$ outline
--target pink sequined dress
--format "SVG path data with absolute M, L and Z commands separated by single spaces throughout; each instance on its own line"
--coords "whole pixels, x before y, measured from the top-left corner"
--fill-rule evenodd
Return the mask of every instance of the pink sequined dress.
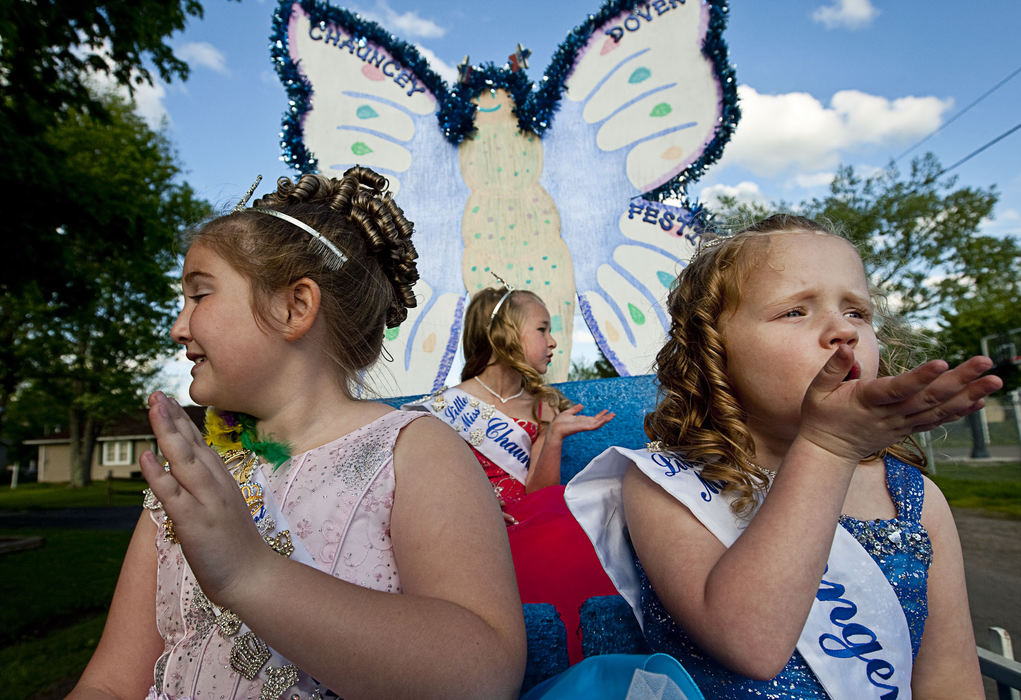
M 395 488 L 393 450 L 400 429 L 423 414 L 394 411 L 336 440 L 291 458 L 274 472 L 268 464 L 261 465 L 264 484 L 281 511 L 293 540 L 297 540 L 314 562 L 315 567 L 338 578 L 374 590 L 396 593 L 402 592 L 390 538 L 390 520 Z M 219 633 L 213 608 L 199 587 L 178 545 L 164 539 L 163 512 L 158 506 L 150 512 L 159 529 L 156 541 L 158 564 L 156 599 L 157 627 L 166 645 L 154 668 L 154 694 L 174 698 L 258 698 L 272 669 L 270 663 L 251 681 L 231 668 L 230 654 L 234 640 Z M 334 697 L 298 668 L 298 683 L 286 689 L 285 698 Z

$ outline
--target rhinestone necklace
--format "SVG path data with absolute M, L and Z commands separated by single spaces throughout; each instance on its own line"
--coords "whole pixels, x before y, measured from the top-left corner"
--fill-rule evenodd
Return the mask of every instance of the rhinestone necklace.
M 483 388 L 502 403 L 506 403 L 521 396 L 524 392 L 524 386 L 515 394 L 505 398 L 488 386 L 476 375 L 474 378 Z

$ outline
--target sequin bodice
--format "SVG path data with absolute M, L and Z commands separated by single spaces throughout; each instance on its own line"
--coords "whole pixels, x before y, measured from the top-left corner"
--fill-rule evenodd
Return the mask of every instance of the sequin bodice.
M 477 459 L 484 469 L 498 497 L 507 505 L 512 505 L 520 501 L 525 495 L 524 485 L 480 452 L 474 446 L 469 445 Z M 529 451 L 539 433 L 539 425 L 534 422 L 522 419 L 514 419 L 515 423 L 522 427 L 532 440 L 526 447 Z
M 914 657 L 918 652 L 927 614 L 927 572 L 932 560 L 932 548 L 928 534 L 920 522 L 924 491 L 923 478 L 918 470 L 889 456 L 885 461 L 887 487 L 897 510 L 896 518 L 888 520 L 861 521 L 842 515 L 839 523 L 858 540 L 879 566 L 895 591 L 906 616 Z M 825 698 L 829 697 L 797 650 L 781 672 L 771 681 L 754 681 L 726 670 L 701 651 L 669 616 L 656 595 L 644 571 L 636 559 L 641 583 L 641 603 L 645 619 L 645 634 L 652 650 L 672 654 L 685 666 L 707 698 Z
M 291 458 L 275 471 L 264 463 L 261 468 L 269 492 L 280 507 L 292 537 L 302 543 L 317 568 L 340 579 L 374 590 L 399 593 L 401 588 L 390 539 L 390 516 L 395 488 L 393 450 L 400 428 L 423 414 L 395 411 L 327 444 Z M 230 667 L 232 640 L 221 635 L 214 623 L 214 610 L 198 585 L 179 545 L 164 540 L 162 509 L 151 513 L 159 529 L 156 541 L 158 566 L 156 600 L 157 626 L 166 646 L 154 669 L 155 688 L 171 697 L 208 698 L 258 698 L 265 678 L 247 680 Z M 286 692 L 288 698 L 316 697 L 317 684 L 299 669 L 299 683 Z M 330 697 L 329 692 L 319 688 L 319 697 Z

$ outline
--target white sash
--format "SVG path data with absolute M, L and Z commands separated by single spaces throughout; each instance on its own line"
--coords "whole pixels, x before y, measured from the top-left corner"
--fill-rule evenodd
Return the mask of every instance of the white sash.
M 851 534 L 838 524 L 824 574 L 797 647 L 829 695 L 837 700 L 871 698 L 910 700 L 912 662 L 910 635 L 902 606 L 881 569 Z M 721 495 L 722 483 L 704 480 L 697 467 L 671 454 L 611 447 L 591 461 L 567 486 L 565 496 L 567 504 L 591 540 L 608 575 L 630 605 L 643 628 L 638 575 L 634 567 L 620 497 L 621 478 L 632 463 L 683 504 L 728 548 L 737 539 L 746 523 L 732 513 L 729 497 Z
M 528 433 L 511 418 L 499 411 L 494 406 L 455 388 L 450 388 L 402 406 L 403 410 L 427 411 L 450 426 L 466 441 L 486 457 L 521 483 L 525 483 L 529 463 L 532 440 Z

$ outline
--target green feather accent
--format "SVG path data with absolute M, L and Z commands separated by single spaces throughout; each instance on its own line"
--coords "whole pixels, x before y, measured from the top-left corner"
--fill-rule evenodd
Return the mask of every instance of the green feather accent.
M 268 439 L 261 439 L 256 428 L 254 416 L 238 413 L 234 414 L 241 426 L 240 442 L 243 448 L 252 451 L 272 464 L 274 471 L 291 457 L 291 447 L 285 443 Z

